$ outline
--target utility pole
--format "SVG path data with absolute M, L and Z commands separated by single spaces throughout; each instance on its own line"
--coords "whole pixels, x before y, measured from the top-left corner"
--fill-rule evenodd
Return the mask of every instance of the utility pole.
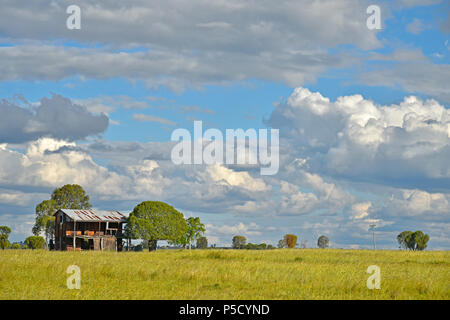
M 371 224 L 370 227 L 371 231 L 372 229 L 373 239 L 373 249 L 376 250 L 375 234 L 374 229 L 376 225 L 375 224 Z

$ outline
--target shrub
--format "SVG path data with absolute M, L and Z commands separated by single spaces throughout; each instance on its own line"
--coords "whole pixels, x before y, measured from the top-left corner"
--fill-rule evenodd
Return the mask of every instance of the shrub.
M 27 238 L 25 240 L 28 247 L 32 249 L 42 249 L 44 246 L 45 240 L 43 237 L 39 236 L 31 236 Z
M 265 250 L 267 247 L 268 246 L 264 243 L 258 244 L 248 243 L 245 248 L 247 249 L 258 250 Z

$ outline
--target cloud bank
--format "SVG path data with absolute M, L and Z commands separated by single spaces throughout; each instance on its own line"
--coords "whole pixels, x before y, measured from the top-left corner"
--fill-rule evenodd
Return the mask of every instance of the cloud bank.
M 83 106 L 72 103 L 70 99 L 55 94 L 48 98 L 43 98 L 35 105 L 28 104 L 25 108 L 5 100 L 0 100 L 0 113 L 3 115 L 0 118 L 0 143 L 19 143 L 36 140 L 42 137 L 50 137 L 56 139 L 75 141 L 80 140 L 92 135 L 98 135 L 102 133 L 107 129 L 109 122 L 108 117 L 103 114 L 97 115 L 90 112 Z

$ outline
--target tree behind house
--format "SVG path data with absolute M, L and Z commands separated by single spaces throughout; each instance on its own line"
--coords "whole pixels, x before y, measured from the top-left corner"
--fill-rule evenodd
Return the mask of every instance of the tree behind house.
M 89 197 L 81 186 L 76 184 L 69 184 L 54 190 L 51 196 L 51 200 L 53 200 L 55 204 L 56 209 L 90 209 L 91 205 L 89 201 Z

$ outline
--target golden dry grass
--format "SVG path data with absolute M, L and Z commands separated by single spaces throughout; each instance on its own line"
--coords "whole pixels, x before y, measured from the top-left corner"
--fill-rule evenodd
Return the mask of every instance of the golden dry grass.
M 41 250 L 0 250 L 0 299 L 450 299 L 450 252 L 416 252 L 320 249 L 278 249 L 261 251 L 233 250 L 160 250 L 156 252 L 48 252 Z M 381 267 L 381 290 L 369 290 L 365 284 L 369 275 L 365 271 L 370 264 Z M 66 285 L 68 265 L 78 265 L 81 270 L 81 290 L 69 290 Z

